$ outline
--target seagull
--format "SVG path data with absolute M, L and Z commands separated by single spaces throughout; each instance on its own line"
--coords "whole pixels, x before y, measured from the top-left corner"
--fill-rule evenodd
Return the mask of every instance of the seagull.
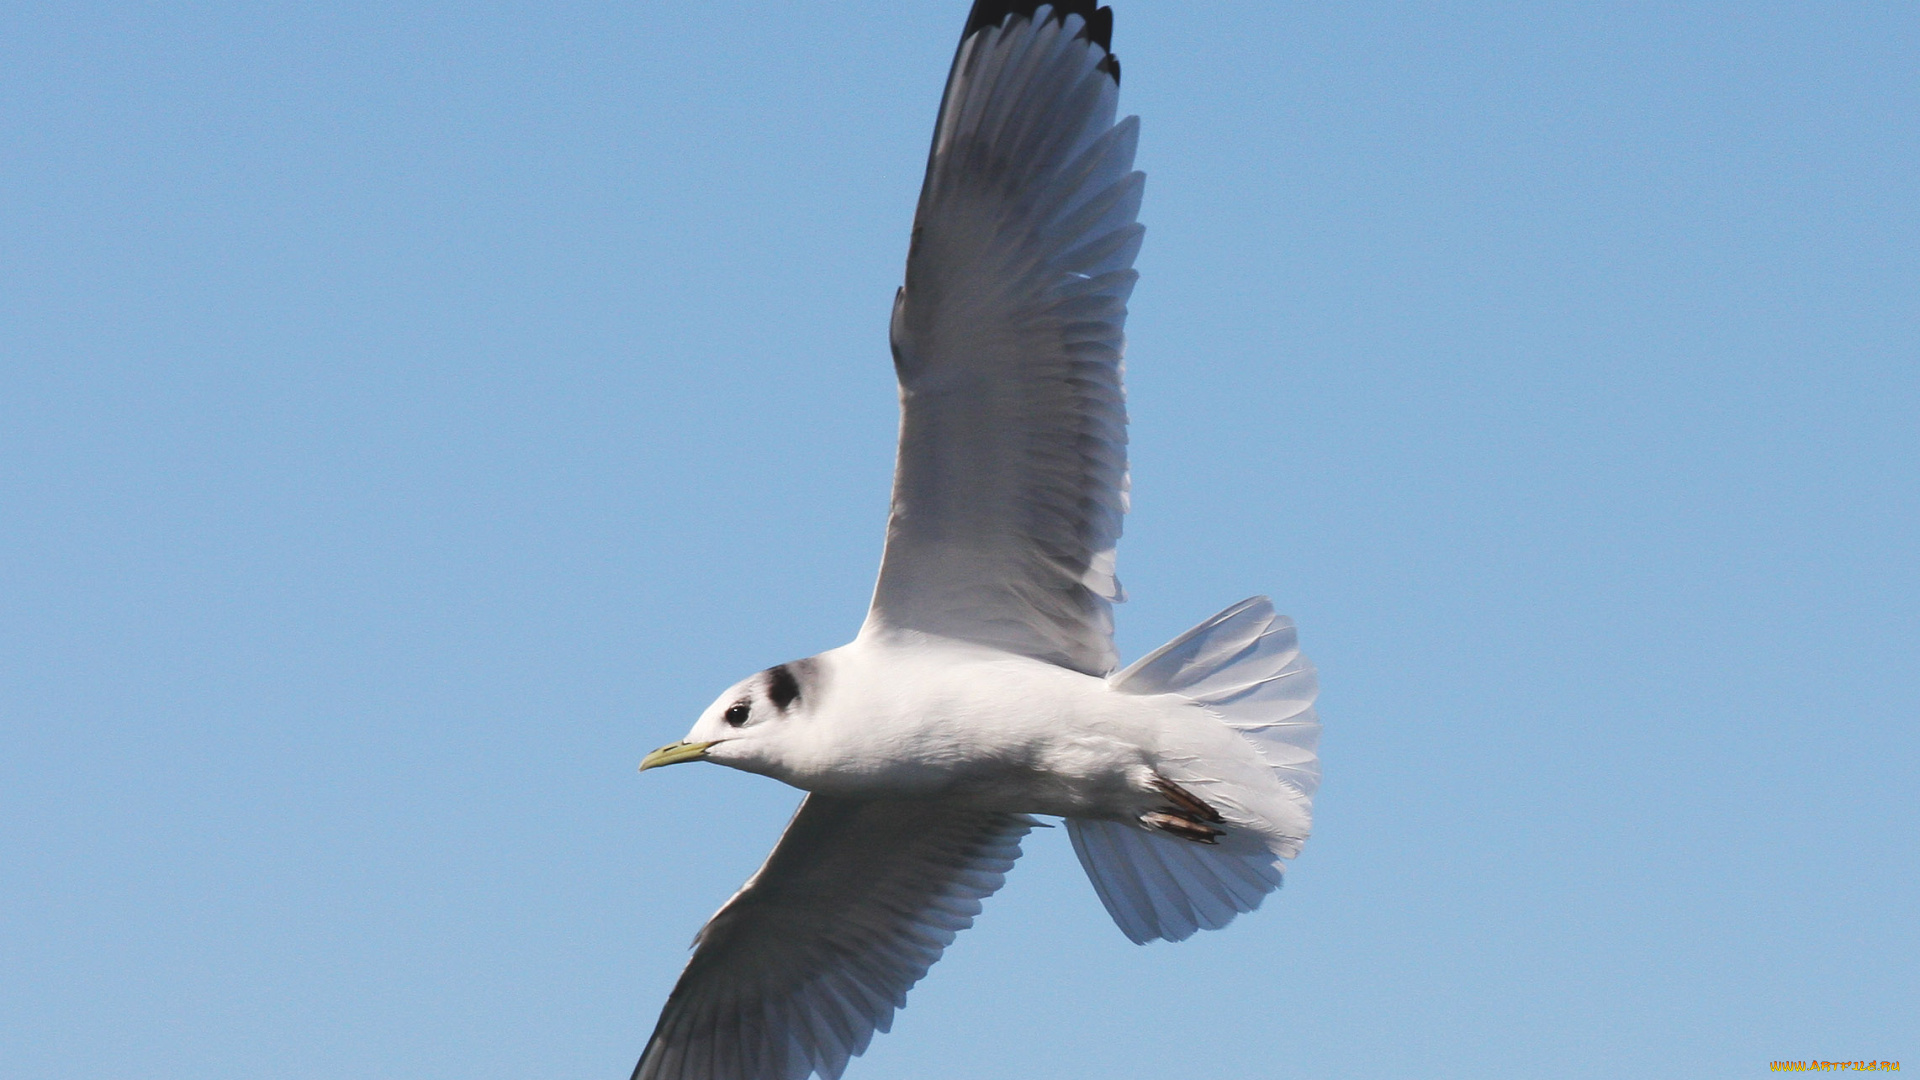
M 902 401 L 899 443 L 883 560 L 868 615 L 852 643 L 751 675 L 721 694 L 681 740 L 647 754 L 640 770 L 701 760 L 775 778 L 808 793 L 766 862 L 706 924 L 632 1075 L 635 1080 L 837 1080 L 1007 875 L 1038 815 L 1060 819 L 1105 910 L 1131 941 L 1180 940 L 1257 908 L 1308 837 L 1318 773 L 1315 669 L 1299 652 L 1295 627 L 1260 596 L 1233 605 L 1122 670 L 1112 638 L 1116 545 L 1129 500 L 1122 357 L 1144 175 L 1133 170 L 1138 118 L 1115 121 L 1121 66 L 1111 51 L 1112 13 L 1092 0 L 975 0 L 945 86 L 889 336 Z

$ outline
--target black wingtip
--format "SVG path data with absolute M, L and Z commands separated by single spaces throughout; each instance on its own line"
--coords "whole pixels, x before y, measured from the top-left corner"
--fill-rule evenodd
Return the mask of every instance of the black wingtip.
M 1032 19 L 1041 7 L 1051 8 L 1051 17 L 1064 23 L 1067 15 L 1079 15 L 1085 22 L 1081 35 L 1101 47 L 1108 55 L 1100 62 L 1099 69 L 1107 73 L 1119 84 L 1121 66 L 1110 50 L 1114 17 L 1110 8 L 1098 6 L 1098 0 L 976 0 L 960 38 L 962 42 L 984 27 L 999 25 L 1012 16 Z

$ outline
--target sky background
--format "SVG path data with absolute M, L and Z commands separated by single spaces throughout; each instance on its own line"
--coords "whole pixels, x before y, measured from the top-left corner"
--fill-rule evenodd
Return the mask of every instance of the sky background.
M 861 621 L 880 550 L 897 408 L 884 335 L 937 101 L 967 1 L 834 3 L 0 5 L 0 1049 L 9 1077 L 619 1079 L 631 1068 L 699 923 L 759 864 L 798 798 L 790 788 L 716 767 L 633 771 L 738 676 L 847 641 Z M 1341 4 L 1121 0 L 1115 37 L 1148 184 L 1129 355 L 1135 500 L 1121 552 L 1120 647 L 1129 660 L 1246 594 L 1270 593 L 1322 670 L 1325 774 L 1313 840 L 1262 911 L 1180 945 L 1131 946 L 1106 918 L 1058 829 L 1033 836 L 1026 859 L 848 1078 L 1751 1076 L 1778 1059 L 1920 1059 L 1920 138 L 1920 12 L 1909 4 Z

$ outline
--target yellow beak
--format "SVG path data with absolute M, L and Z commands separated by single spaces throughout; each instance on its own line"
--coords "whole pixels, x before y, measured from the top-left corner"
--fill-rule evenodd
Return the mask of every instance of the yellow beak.
M 639 765 L 639 770 L 643 772 L 652 768 L 703 759 L 713 743 L 677 742 L 660 748 L 648 754 Z

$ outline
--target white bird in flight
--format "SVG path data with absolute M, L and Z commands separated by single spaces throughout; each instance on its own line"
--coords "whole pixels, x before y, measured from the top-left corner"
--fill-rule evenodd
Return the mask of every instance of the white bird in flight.
M 947 81 L 890 330 L 903 416 L 883 564 L 866 621 L 851 644 L 749 676 L 718 697 L 683 740 L 648 754 L 640 769 L 702 759 L 772 777 L 809 792 L 765 864 L 706 924 L 633 1074 L 634 1080 L 832 1080 L 887 1027 L 909 991 L 1002 883 L 1037 815 L 1064 817 L 1072 844 L 1106 910 L 1132 941 L 1179 940 L 1256 908 L 1306 841 L 1318 777 L 1315 670 L 1298 652 L 1294 626 L 1260 596 L 1230 607 L 1121 671 L 1112 637 L 1116 544 L 1128 502 L 1122 348 L 1144 175 L 1132 169 L 1138 118 L 1115 122 L 1120 66 L 1110 51 L 1112 12 L 1090 0 L 975 0 Z

